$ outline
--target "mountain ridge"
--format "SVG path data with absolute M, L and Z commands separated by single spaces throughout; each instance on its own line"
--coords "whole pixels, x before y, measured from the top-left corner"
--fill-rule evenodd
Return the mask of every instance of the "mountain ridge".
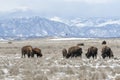
M 61 22 L 55 21 L 45 18 L 42 18 L 38 16 L 34 16 L 36 17 L 25 17 L 15 18 L 1 19 L 0 22 L 0 38 L 6 38 L 4 39 L 15 38 L 20 38 L 18 39 L 25 37 L 23 38 L 40 37 L 71 37 L 88 38 L 96 38 L 100 37 L 102 38 L 107 37 L 105 38 L 114 37 L 120 37 L 120 23 L 119 25 L 120 20 L 118 19 L 112 19 L 111 21 L 108 19 L 101 19 L 101 21 L 96 22 L 96 20 L 92 19 L 91 20 L 89 19 L 77 21 L 77 22 L 81 22 L 79 23 L 83 24 L 87 26 L 78 26 L 70 21 L 69 24 L 64 22 L 65 21 Z M 89 25 L 89 20 L 92 25 Z M 100 26 L 95 26 L 97 25 L 102 25 Z M 110 24 L 108 23 L 111 22 Z

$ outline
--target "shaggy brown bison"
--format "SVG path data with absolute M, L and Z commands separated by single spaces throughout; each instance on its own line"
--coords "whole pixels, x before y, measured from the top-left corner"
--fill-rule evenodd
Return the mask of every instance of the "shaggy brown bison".
M 94 58 L 92 59 L 97 58 L 98 49 L 96 47 L 92 46 L 90 48 L 89 46 L 87 53 L 85 54 L 87 58 L 93 57 Z
M 108 43 L 104 40 L 102 43 L 102 45 L 106 45 L 104 44 Z
M 64 48 L 62 51 L 63 57 L 66 57 L 67 55 L 67 50 Z
M 84 46 L 84 43 L 78 43 L 77 46 Z
M 114 57 L 113 53 L 110 47 L 107 46 L 103 46 L 101 53 L 102 51 L 102 55 L 101 55 L 103 58 L 104 60 L 106 57 L 113 58 Z
M 32 57 L 32 46 L 31 45 L 27 45 L 27 46 L 22 47 L 21 51 L 22 53 L 22 58 L 26 56 L 27 54 L 28 58 L 31 57 Z
M 63 57 L 69 58 L 69 57 L 73 58 L 71 57 L 76 57 L 80 56 L 81 58 L 82 54 L 82 48 L 81 48 L 77 46 L 72 46 L 74 47 L 70 47 L 68 50 L 68 53 L 66 49 L 63 49 L 63 55 L 64 53 Z
M 41 49 L 37 48 L 33 48 L 33 58 L 35 53 L 37 56 L 38 57 L 42 57 Z

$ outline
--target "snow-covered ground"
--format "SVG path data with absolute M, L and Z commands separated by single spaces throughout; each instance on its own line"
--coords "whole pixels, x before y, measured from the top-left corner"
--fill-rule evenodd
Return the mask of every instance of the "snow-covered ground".
M 120 58 L 116 59 L 105 59 L 107 60 L 99 59 L 101 58 L 95 60 L 91 59 L 90 60 L 86 59 L 75 58 L 71 59 L 65 59 L 61 57 L 57 57 L 55 54 L 54 56 L 50 55 L 49 58 L 47 57 L 37 59 L 37 58 L 30 59 L 26 58 L 22 58 L 18 57 L 21 55 L 9 55 L 9 57 L 7 56 L 0 56 L 1 57 L 0 60 L 0 80 L 29 80 L 27 79 L 34 80 L 86 80 L 84 79 L 91 80 L 119 80 L 120 78 Z
M 53 40 L 56 41 L 67 40 L 85 40 L 94 39 L 92 38 L 56 38 L 52 39 L 49 40 Z
M 103 39 L 82 39 L 76 40 L 78 39 L 72 40 L 67 40 L 65 39 L 64 41 L 60 39 L 58 42 L 58 40 L 42 39 L 33 39 L 35 40 L 16 41 L 12 41 L 12 43 L 10 44 L 6 42 L 7 43 L 0 42 L 0 80 L 120 80 L 120 54 L 119 56 L 120 48 L 120 40 L 118 39 L 106 39 L 107 43 L 107 44 L 113 51 L 115 58 L 113 59 L 107 59 L 109 58 L 103 59 L 101 57 L 101 46 L 102 48 L 101 41 L 102 43 Z M 71 58 L 67 59 L 63 58 L 62 53 L 62 49 L 64 48 L 68 49 L 70 47 L 74 45 L 76 45 L 79 43 L 83 43 L 86 45 L 82 46 L 81 46 L 83 50 L 82 58 Z M 33 58 L 21 58 L 21 48 L 26 45 L 31 45 L 34 47 L 36 47 L 41 48 L 43 56 L 44 57 L 38 58 L 36 56 Z M 93 60 L 91 57 L 91 59 L 87 59 L 85 56 L 85 54 L 89 46 L 96 46 L 98 49 L 98 55 L 97 59 Z

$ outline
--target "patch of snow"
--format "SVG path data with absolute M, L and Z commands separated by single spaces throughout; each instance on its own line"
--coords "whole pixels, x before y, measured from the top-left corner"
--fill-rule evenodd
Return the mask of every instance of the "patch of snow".
M 64 21 L 60 18 L 56 16 L 55 16 L 50 19 L 50 20 L 59 22 L 63 22 Z
M 9 70 L 8 72 L 8 69 L 4 68 L 6 69 L 2 69 L 2 71 L 5 73 L 3 74 L 8 74 Z
M 111 20 L 106 22 L 96 25 L 98 26 L 96 27 L 102 27 L 107 25 L 116 24 L 120 25 L 120 20 L 116 20 L 116 21 Z
M 55 39 L 49 39 L 52 40 L 56 41 L 67 40 L 88 40 L 93 38 L 57 38 Z

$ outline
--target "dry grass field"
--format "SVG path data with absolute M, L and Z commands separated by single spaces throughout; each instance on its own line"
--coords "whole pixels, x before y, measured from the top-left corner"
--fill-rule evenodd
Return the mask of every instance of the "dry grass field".
M 64 40 L 44 39 L 31 39 L 33 40 L 16 41 L 12 41 L 12 43 L 11 43 L 7 41 L 1 41 L 0 44 L 0 80 L 120 80 L 120 39 L 84 39 L 68 40 Z M 83 43 L 86 45 L 82 46 L 81 46 L 83 50 L 82 58 L 76 57 L 78 58 L 71 58 L 67 59 L 63 58 L 62 54 L 62 50 L 63 48 L 67 48 L 67 49 L 72 46 L 79 44 L 79 43 Z M 26 45 L 31 45 L 34 47 L 36 47 L 41 48 L 43 56 L 44 57 L 38 58 L 36 56 L 33 58 L 21 58 L 21 48 Z M 107 59 L 109 58 L 103 59 L 101 57 L 101 50 L 102 46 L 101 44 L 103 40 L 105 40 L 107 41 L 107 45 L 112 48 L 115 58 L 113 59 Z M 85 53 L 87 52 L 88 47 L 90 47 L 91 46 L 96 46 L 98 49 L 98 58 L 94 60 L 92 58 L 88 59 L 85 57 Z

